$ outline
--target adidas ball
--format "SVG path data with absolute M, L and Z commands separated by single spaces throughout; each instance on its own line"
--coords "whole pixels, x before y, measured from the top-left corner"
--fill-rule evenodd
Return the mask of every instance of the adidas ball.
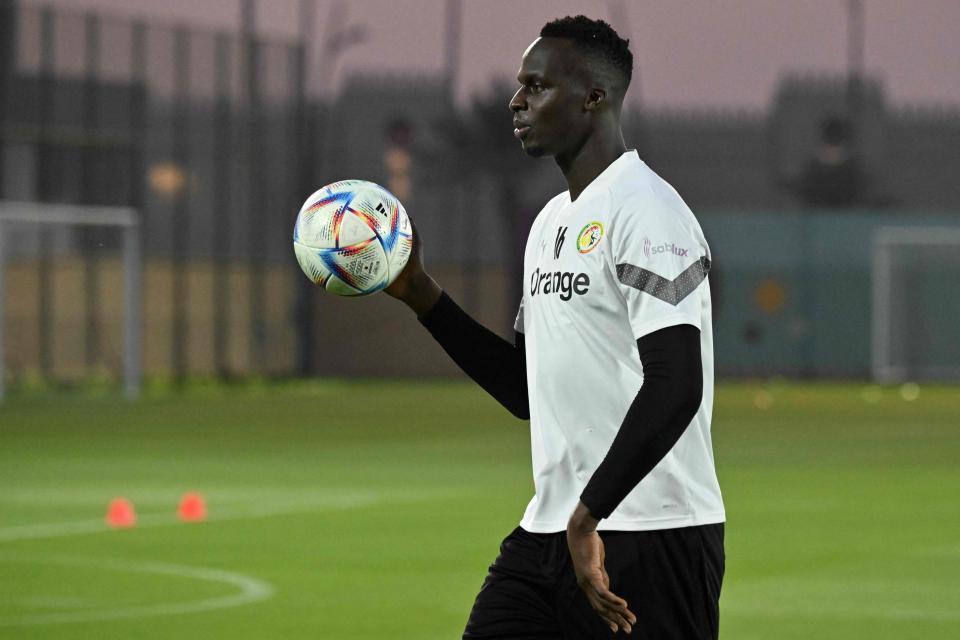
M 330 184 L 313 193 L 301 207 L 293 233 L 294 252 L 299 265 L 310 280 L 330 293 L 345 296 L 361 296 L 375 293 L 390 285 L 406 265 L 412 246 L 412 228 L 404 208 L 396 197 L 377 184 L 361 180 L 345 180 Z

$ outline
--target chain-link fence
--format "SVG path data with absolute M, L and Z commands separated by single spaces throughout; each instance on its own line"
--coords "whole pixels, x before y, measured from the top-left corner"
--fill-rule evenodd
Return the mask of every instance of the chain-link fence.
M 515 82 L 492 82 L 460 106 L 451 98 L 449 78 L 436 74 L 351 74 L 328 102 L 308 94 L 306 46 L 293 42 L 0 1 L 0 199 L 135 207 L 143 217 L 143 364 L 147 376 L 346 375 L 419 375 L 453 373 L 454 367 L 411 317 L 386 296 L 345 300 L 318 294 L 296 268 L 289 242 L 293 219 L 302 198 L 323 184 L 348 177 L 378 181 L 398 194 L 417 223 L 429 268 L 447 290 L 478 320 L 509 336 L 520 295 L 522 248 L 532 219 L 544 202 L 566 187 L 553 162 L 525 159 L 512 136 L 508 103 Z M 816 235 L 862 243 L 846 224 L 865 234 L 882 215 L 899 209 L 895 224 L 919 223 L 924 211 L 952 226 L 960 206 L 960 183 L 952 178 L 960 164 L 960 112 L 955 108 L 909 108 L 891 103 L 879 79 L 813 74 L 783 75 L 767 108 L 743 112 L 643 110 L 636 104 L 623 115 L 625 142 L 680 192 L 700 219 L 713 249 L 718 372 L 740 375 L 867 375 L 867 317 L 845 322 L 866 305 L 866 254 L 834 268 L 831 253 L 785 265 L 777 261 Z M 6 236 L 5 362 L 14 379 L 118 376 L 121 366 L 118 232 L 100 228 L 9 227 Z M 326 81 L 336 55 L 321 36 L 318 48 Z
M 308 111 L 304 90 L 305 52 L 298 43 L 109 16 L 3 2 L 0 117 L 0 199 L 134 206 L 141 212 L 144 235 L 144 347 L 146 371 L 182 378 L 191 374 L 287 374 L 296 370 L 293 279 L 287 230 L 299 202 Z M 14 227 L 7 251 L 12 289 L 20 293 L 8 312 L 8 359 L 13 374 L 57 377 L 116 371 L 119 360 L 104 275 L 119 261 L 116 231 L 67 227 L 59 229 Z M 56 336 L 73 347 L 55 352 Z M 16 277 L 29 279 L 30 286 L 17 286 Z

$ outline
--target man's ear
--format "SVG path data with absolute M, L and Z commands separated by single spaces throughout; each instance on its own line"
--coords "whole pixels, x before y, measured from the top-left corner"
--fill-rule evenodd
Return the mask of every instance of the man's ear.
M 599 109 L 605 102 L 607 97 L 605 89 L 595 88 L 588 93 L 584 106 L 585 110 L 592 111 Z

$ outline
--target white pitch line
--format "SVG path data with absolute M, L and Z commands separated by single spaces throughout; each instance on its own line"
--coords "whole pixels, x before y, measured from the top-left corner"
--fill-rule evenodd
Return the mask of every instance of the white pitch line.
M 0 498 L 0 503 L 7 504 L 46 508 L 53 506 L 86 507 L 103 505 L 105 494 L 109 495 L 116 487 L 58 487 L 54 488 L 16 487 L 5 488 Z M 248 502 L 252 499 L 268 498 L 286 495 L 281 489 L 276 489 L 207 487 L 205 492 L 222 503 L 228 502 L 233 503 Z M 188 489 L 155 488 L 138 485 L 132 497 L 139 503 L 155 505 L 166 505 L 179 499 Z
M 93 609 L 78 611 L 57 612 L 0 617 L 0 626 L 26 626 L 83 622 L 97 622 L 120 619 L 202 612 L 245 605 L 271 598 L 274 592 L 273 586 L 268 583 L 246 575 L 219 569 L 186 566 L 166 563 L 139 563 L 108 560 L 81 559 L 59 556 L 26 556 L 8 553 L 0 555 L 0 561 L 35 563 L 75 567 L 87 567 L 117 571 L 166 575 L 224 584 L 238 588 L 239 592 L 230 595 L 191 601 L 162 603 L 107 609 Z
M 9 601 L 15 604 L 20 604 L 30 608 L 41 608 L 61 610 L 68 609 L 88 609 L 96 607 L 89 599 L 72 597 L 50 597 L 37 596 L 33 597 L 20 598 Z
M 218 521 L 261 518 L 296 513 L 358 508 L 388 501 L 416 501 L 448 492 L 443 490 L 425 490 L 417 491 L 405 490 L 394 492 L 347 492 L 283 501 L 271 504 L 224 506 L 210 512 L 206 521 Z M 101 519 L 88 519 L 68 522 L 22 525 L 0 528 L 0 543 L 24 540 L 33 540 L 114 531 Z M 136 528 L 171 526 L 180 523 L 172 513 L 152 513 L 138 516 Z

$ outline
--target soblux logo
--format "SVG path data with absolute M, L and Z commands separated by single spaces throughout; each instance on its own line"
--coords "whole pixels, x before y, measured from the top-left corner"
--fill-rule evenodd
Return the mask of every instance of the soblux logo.
M 530 296 L 541 294 L 559 294 L 560 300 L 569 301 L 574 294 L 583 295 L 588 292 L 590 283 L 589 276 L 585 273 L 575 274 L 571 272 L 545 272 L 541 273 L 539 267 L 531 274 L 530 291 Z
M 559 258 L 560 251 L 561 251 L 567 229 L 567 227 L 558 227 L 556 241 L 555 239 L 554 256 L 555 260 Z
M 687 257 L 689 250 L 681 247 L 673 243 L 665 243 L 653 246 L 649 238 L 644 237 L 643 252 L 645 256 L 649 258 L 653 255 L 668 253 L 681 257 Z

